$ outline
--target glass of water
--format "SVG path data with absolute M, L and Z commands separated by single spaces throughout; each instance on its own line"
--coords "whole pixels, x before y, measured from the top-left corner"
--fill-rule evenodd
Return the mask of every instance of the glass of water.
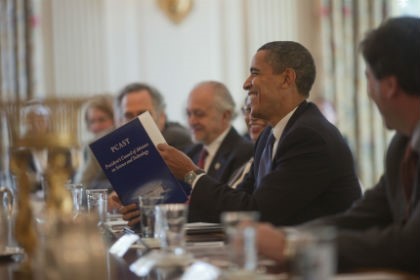
M 228 254 L 233 270 L 255 271 L 258 263 L 258 258 L 256 246 L 256 232 L 253 223 L 259 220 L 259 216 L 258 212 L 251 211 L 247 212 L 238 212 L 224 212 L 221 216 L 222 223 L 224 227 L 227 240 Z
M 185 225 L 187 220 L 188 206 L 187 204 L 164 204 L 156 206 L 156 222 L 158 226 L 159 230 L 159 236 L 162 249 L 171 254 L 180 255 L 185 253 Z
M 144 238 L 153 238 L 155 235 L 155 206 L 163 202 L 163 196 L 139 196 L 139 205 L 141 216 L 141 236 Z
M 83 206 L 84 192 L 85 192 L 83 184 L 69 183 L 70 184 L 66 184 L 66 188 L 70 191 L 72 198 L 73 206 L 73 210 L 76 214 L 81 212 L 83 210 Z
M 107 212 L 108 204 L 107 206 L 108 198 L 108 190 L 106 189 L 87 189 L 86 192 L 87 200 L 87 204 L 89 213 L 98 215 L 99 219 L 99 223 L 102 224 L 106 222 L 107 216 Z

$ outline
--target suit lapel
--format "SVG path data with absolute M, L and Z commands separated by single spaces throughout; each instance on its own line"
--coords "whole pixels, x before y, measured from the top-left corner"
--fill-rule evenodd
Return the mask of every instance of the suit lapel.
M 239 136 L 233 128 L 230 128 L 229 132 L 223 140 L 212 161 L 209 167 L 208 173 L 210 176 L 219 177 L 219 175 L 223 172 L 224 168 L 222 167 L 226 166 L 226 162 L 228 158 L 230 152 L 234 149 L 234 145 L 236 136 Z
M 288 132 L 294 125 L 299 118 L 310 108 L 311 104 L 304 100 L 304 101 L 300 103 L 298 107 L 289 120 L 286 125 L 281 136 L 275 152 L 275 156 L 273 158 L 273 164 L 272 168 L 275 168 L 275 163 L 278 156 L 279 147 L 281 146 L 281 143 Z
M 412 195 L 412 200 L 410 201 L 411 205 L 411 211 L 415 208 L 418 203 L 420 199 L 420 159 L 417 163 L 416 172 L 415 182 Z M 414 151 L 419 155 L 420 155 L 420 121 L 419 121 L 416 126 L 411 137 L 411 147 L 412 145 Z

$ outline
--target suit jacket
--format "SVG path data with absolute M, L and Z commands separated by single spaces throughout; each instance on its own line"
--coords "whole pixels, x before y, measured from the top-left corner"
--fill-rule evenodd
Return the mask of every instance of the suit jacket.
M 407 207 L 408 203 L 405 198 L 401 181 L 400 165 L 408 141 L 407 137 L 397 134 L 392 140 L 387 153 L 386 160 L 385 172 L 375 187 L 365 192 L 365 196 L 344 214 L 317 220 L 304 226 L 323 225 L 334 225 L 337 229 L 337 242 L 339 271 L 363 267 L 372 268 L 384 267 L 420 273 L 420 202 L 420 191 L 419 184 L 420 174 L 419 163 L 417 167 L 417 182 L 414 189 L 412 199 L 412 211 L 407 215 Z M 419 151 L 420 145 L 416 144 Z
M 271 126 L 265 129 L 256 143 L 253 166 L 236 191 L 208 176 L 203 176 L 197 181 L 191 196 L 189 217 L 191 221 L 199 221 L 218 222 L 221 213 L 225 211 L 260 211 L 260 220 L 270 222 L 276 225 L 293 225 L 319 217 L 341 212 L 350 207 L 353 202 L 361 196 L 361 192 L 358 179 L 355 173 L 353 159 L 348 147 L 338 130 L 326 120 L 314 104 L 305 101 L 300 104 L 288 122 L 279 141 L 278 147 L 273 162 L 271 172 L 262 178 L 260 185 L 256 187 L 260 158 L 271 131 Z
M 234 172 L 252 157 L 253 151 L 253 144 L 245 139 L 232 127 L 229 131 L 219 147 L 208 169 L 207 174 L 218 181 L 226 183 Z M 201 144 L 196 144 L 191 150 L 186 153 L 197 164 L 203 145 Z
M 184 151 L 191 147 L 193 144 L 191 136 L 191 134 L 187 128 L 176 122 L 167 122 L 162 132 L 162 134 L 168 144 L 182 151 Z

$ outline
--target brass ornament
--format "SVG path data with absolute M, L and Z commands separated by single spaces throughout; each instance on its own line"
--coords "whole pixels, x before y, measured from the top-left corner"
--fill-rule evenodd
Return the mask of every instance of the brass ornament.
M 176 24 L 178 24 L 189 14 L 192 9 L 193 5 L 193 0 L 158 0 L 158 4 L 159 6 L 169 18 L 172 21 Z
M 0 109 L 5 112 L 10 125 L 11 143 L 7 149 L 10 153 L 10 171 L 16 177 L 17 193 L 17 210 L 15 224 L 15 234 L 17 243 L 24 249 L 28 256 L 28 265 L 32 262 L 38 248 L 39 238 L 34 220 L 32 208 L 30 204 L 31 185 L 28 175 L 28 171 L 35 162 L 41 162 L 42 170 L 38 170 L 44 178 L 47 187 L 46 202 L 46 217 L 51 221 L 51 216 L 64 217 L 72 215 L 72 202 L 70 194 L 65 188 L 66 183 L 78 167 L 79 161 L 75 151 L 80 150 L 79 129 L 81 103 L 85 101 L 81 99 L 48 99 L 34 105 L 23 102 L 8 102 L 0 103 Z M 39 155 L 45 155 L 45 159 L 41 160 Z

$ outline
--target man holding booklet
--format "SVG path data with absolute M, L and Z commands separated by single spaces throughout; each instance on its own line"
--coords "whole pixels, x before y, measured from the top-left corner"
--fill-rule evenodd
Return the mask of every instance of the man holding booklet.
M 158 145 L 161 155 L 176 178 L 182 179 L 191 184 L 193 189 L 190 198 L 189 221 L 219 222 L 221 213 L 225 211 L 259 211 L 261 220 L 270 222 L 276 225 L 293 225 L 319 217 L 345 211 L 362 195 L 354 167 L 353 158 L 347 145 L 337 128 L 327 121 L 314 104 L 306 101 L 315 78 L 315 65 L 312 57 L 306 48 L 296 42 L 280 41 L 265 44 L 257 52 L 253 58 L 249 76 L 242 87 L 248 92 L 251 103 L 251 115 L 268 121 L 269 125 L 262 133 L 257 142 L 254 154 L 254 162 L 249 173 L 236 190 L 208 176 L 183 153 L 168 145 Z
M 294 229 L 299 232 L 312 227 L 331 226 L 336 228 L 336 242 L 338 266 L 339 271 L 362 269 L 398 270 L 413 273 L 418 276 L 420 272 L 420 172 L 419 165 L 420 141 L 420 17 L 400 17 L 387 20 L 380 26 L 367 34 L 361 45 L 361 51 L 366 64 L 366 75 L 369 95 L 377 106 L 387 127 L 396 131 L 387 151 L 384 174 L 373 188 L 369 189 L 361 200 L 345 213 L 319 219 Z M 260 253 L 281 263 L 292 257 L 297 248 L 290 230 L 277 229 L 267 224 L 257 226 L 258 249 Z

